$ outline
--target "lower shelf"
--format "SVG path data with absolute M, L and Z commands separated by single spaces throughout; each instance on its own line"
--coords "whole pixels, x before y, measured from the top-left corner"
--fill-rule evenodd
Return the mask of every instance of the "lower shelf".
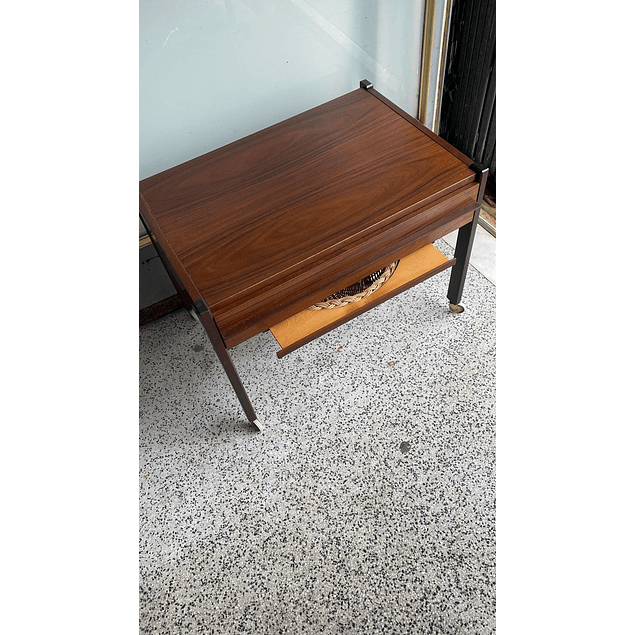
M 276 354 L 280 358 L 388 299 L 397 295 L 424 280 L 454 265 L 455 259 L 448 259 L 431 244 L 401 259 L 397 268 L 389 280 L 377 291 L 361 301 L 340 308 L 323 310 L 304 310 L 269 329 L 282 348 Z

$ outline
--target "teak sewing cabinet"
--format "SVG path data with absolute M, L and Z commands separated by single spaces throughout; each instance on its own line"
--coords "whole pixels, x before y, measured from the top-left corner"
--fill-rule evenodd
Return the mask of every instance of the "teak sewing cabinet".
M 420 282 L 451 267 L 448 296 L 451 311 L 461 312 L 460 302 L 488 173 L 378 92 L 364 79 L 359 89 L 140 182 L 140 216 L 186 308 L 202 323 L 249 420 L 261 430 L 261 425 L 227 350 L 269 329 L 281 345 L 280 357 Z M 364 300 L 340 309 L 309 311 L 309 306 L 399 259 L 399 267 L 384 286 Z M 448 260 L 431 243 L 455 230 L 459 230 L 454 257 Z

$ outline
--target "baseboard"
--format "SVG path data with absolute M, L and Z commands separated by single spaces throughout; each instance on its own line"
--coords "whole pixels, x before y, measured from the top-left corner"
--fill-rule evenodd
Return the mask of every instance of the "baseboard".
M 183 307 L 183 303 L 181 299 L 178 295 L 175 295 L 155 303 L 150 306 L 139 311 L 139 327 L 147 324 Z

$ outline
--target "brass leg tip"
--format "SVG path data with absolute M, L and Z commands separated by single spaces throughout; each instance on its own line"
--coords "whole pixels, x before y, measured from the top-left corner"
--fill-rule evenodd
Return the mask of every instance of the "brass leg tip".
M 460 305 L 450 303 L 449 306 L 451 312 L 458 314 L 463 312 L 464 311 L 464 307 Z

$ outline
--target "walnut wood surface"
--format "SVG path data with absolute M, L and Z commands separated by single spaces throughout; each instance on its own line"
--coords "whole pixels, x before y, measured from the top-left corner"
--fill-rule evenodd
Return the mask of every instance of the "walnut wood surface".
M 460 159 L 369 91 L 360 89 L 255 134 L 140 182 L 140 206 L 143 216 L 193 299 L 205 299 L 228 346 L 232 346 L 285 317 L 285 312 L 302 308 L 363 276 L 391 261 L 395 252 L 414 250 L 422 237 L 457 218 L 457 211 L 475 203 L 478 188 L 473 171 Z
M 468 166 L 473 165 L 474 161 L 454 147 L 445 140 L 428 128 L 421 122 L 410 115 L 402 109 L 379 93 L 371 87 L 368 91 L 413 125 Z
M 315 310 L 307 309 L 270 328 L 271 332 L 282 348 L 276 355 L 280 358 L 370 309 L 453 265 L 454 259 L 449 260 L 431 244 L 402 258 L 391 278 L 377 291 L 364 299 L 340 308 L 323 310 Z
M 380 232 L 366 239 L 363 244 L 340 253 L 339 258 L 332 254 L 306 271 L 301 281 L 294 278 L 270 289 L 266 292 L 227 309 L 220 316 L 221 323 L 230 325 L 226 330 L 225 338 L 228 346 L 232 347 L 269 328 L 274 324 L 326 297 L 332 293 L 399 259 L 471 221 L 474 213 L 475 204 L 457 210 L 441 205 L 432 210 L 424 210 L 429 217 L 422 220 L 423 214 L 413 218 L 411 224 L 388 233 L 393 238 L 387 241 L 387 233 Z M 236 316 L 240 315 L 245 304 L 249 304 L 252 315 L 260 316 L 258 322 L 237 322 Z M 356 254 L 356 260 L 350 264 L 347 275 L 342 275 L 342 259 L 349 259 L 352 253 Z M 473 192 L 468 192 L 467 197 L 473 197 Z M 231 328 L 232 323 L 238 326 Z

